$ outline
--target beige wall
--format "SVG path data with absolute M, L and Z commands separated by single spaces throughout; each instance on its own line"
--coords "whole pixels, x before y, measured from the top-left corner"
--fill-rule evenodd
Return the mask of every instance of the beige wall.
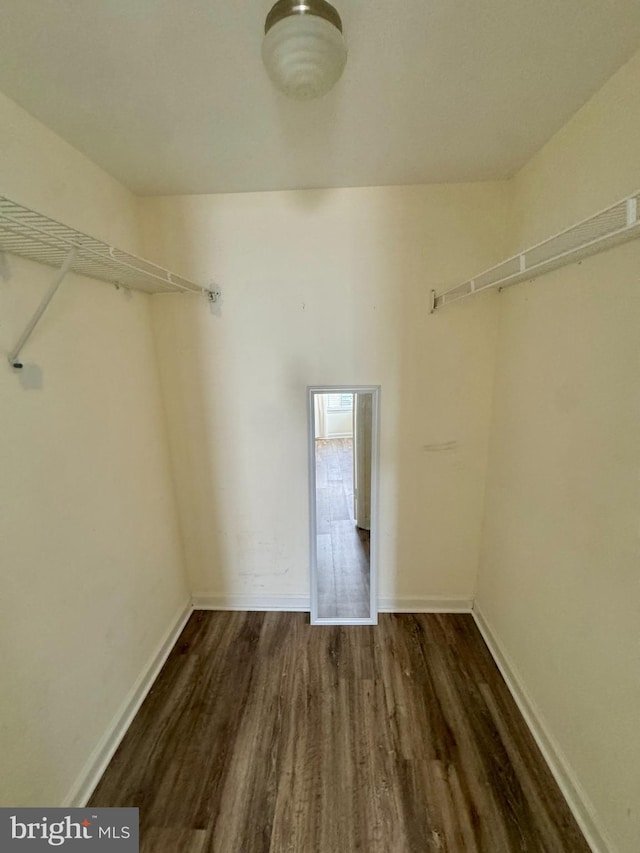
M 98 742 L 187 599 L 147 296 L 134 293 L 130 299 L 109 285 L 69 275 L 24 351 L 24 360 L 43 369 L 43 389 L 24 391 L 5 359 L 54 275 L 49 268 L 10 256 L 10 279 L 0 282 L 0 468 L 2 484 L 0 515 L 0 708 L 0 805 L 59 805 L 67 798 Z M 124 247 L 135 249 L 138 245 L 136 200 L 130 193 L 5 98 L 0 98 L 0 190 L 11 198 Z
M 137 253 L 140 249 L 136 196 L 83 155 L 1 93 L 0 94 L 0 176 L 2 181 L 0 193 L 19 203 L 85 232 L 111 243 L 119 248 Z
M 475 583 L 488 435 L 495 332 L 495 307 L 491 297 L 431 317 L 428 313 L 429 288 L 452 283 L 495 261 L 502 252 L 507 192 L 503 183 L 430 187 L 357 189 L 144 199 L 141 204 L 149 254 L 205 280 L 213 276 L 225 292 L 221 316 L 207 316 L 197 298 L 165 296 L 154 299 L 154 313 L 191 586 L 195 595 L 304 596 L 309 594 L 306 389 L 307 384 L 381 384 L 380 595 L 387 597 L 472 597 Z
M 640 836 L 640 593 L 638 569 L 640 554 L 640 283 L 640 244 L 628 244 L 504 292 L 499 298 L 500 324 L 484 535 L 476 601 L 506 652 L 553 739 L 572 770 L 574 782 L 590 802 L 596 823 L 618 851 L 637 853 Z M 640 99 L 640 55 L 636 55 L 517 176 L 514 183 L 512 249 L 522 248 L 640 188 Z

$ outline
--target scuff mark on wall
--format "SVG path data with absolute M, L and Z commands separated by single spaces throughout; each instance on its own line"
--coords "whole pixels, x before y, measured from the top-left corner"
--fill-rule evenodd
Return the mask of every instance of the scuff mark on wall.
M 449 451 L 457 449 L 458 442 L 454 440 L 452 441 L 426 444 L 422 446 L 422 450 L 426 452 L 438 452 Z

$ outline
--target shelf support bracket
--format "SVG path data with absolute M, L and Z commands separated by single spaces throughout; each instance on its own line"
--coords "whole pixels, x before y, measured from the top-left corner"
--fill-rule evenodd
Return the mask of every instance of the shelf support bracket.
M 8 360 L 11 366 L 16 369 L 21 369 L 23 365 L 20 361 L 19 357 L 21 352 L 43 315 L 73 263 L 76 252 L 75 247 L 68 254 L 37 309 L 25 328 L 17 343 L 8 356 Z

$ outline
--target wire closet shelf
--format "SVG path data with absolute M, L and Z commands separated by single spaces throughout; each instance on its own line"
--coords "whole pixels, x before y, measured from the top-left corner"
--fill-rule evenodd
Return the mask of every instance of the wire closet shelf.
M 522 252 L 513 256 L 463 283 L 441 293 L 432 292 L 431 311 L 489 289 L 501 289 L 520 282 L 532 279 L 540 275 L 640 236 L 640 190 L 632 195 Z
M 0 250 L 54 267 L 62 267 L 70 252 L 74 252 L 69 271 L 92 278 L 112 283 L 117 286 L 148 293 L 169 293 L 173 292 L 212 293 L 209 289 L 141 258 L 111 246 L 99 240 L 16 203 L 4 196 L 0 196 Z

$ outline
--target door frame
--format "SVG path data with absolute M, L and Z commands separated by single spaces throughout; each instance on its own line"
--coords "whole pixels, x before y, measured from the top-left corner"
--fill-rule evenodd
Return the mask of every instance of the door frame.
M 381 387 L 377 385 L 322 385 L 307 387 L 308 432 L 309 495 L 309 543 L 310 565 L 310 620 L 312 625 L 375 625 L 378 621 L 378 554 L 379 532 L 378 510 L 379 500 L 379 457 L 380 405 Z M 372 393 L 371 507 L 370 556 L 370 604 L 368 617 L 349 618 L 345 617 L 318 617 L 317 533 L 316 494 L 315 437 L 315 395 L 331 393 Z

